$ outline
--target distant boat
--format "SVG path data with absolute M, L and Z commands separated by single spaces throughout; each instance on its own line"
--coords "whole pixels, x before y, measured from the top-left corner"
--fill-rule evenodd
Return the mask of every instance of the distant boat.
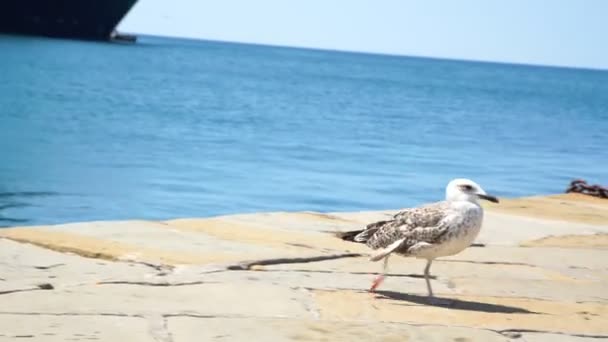
M 4 0 L 0 5 L 0 32 L 30 35 L 91 40 L 102 40 L 107 41 L 111 40 L 132 42 L 136 40 L 136 36 L 116 33 L 116 27 L 138 0 Z

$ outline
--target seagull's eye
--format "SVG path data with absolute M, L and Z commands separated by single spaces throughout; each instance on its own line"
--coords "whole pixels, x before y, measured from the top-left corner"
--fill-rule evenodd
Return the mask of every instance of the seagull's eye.
M 460 188 L 465 191 L 471 191 L 473 190 L 473 186 L 466 184 L 464 185 L 460 185 Z

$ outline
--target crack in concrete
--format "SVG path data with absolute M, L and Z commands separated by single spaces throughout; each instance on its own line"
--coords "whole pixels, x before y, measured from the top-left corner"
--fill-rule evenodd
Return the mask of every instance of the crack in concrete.
M 140 314 L 113 313 L 101 312 L 86 313 L 70 312 L 18 312 L 4 311 L 0 311 L 0 315 L 10 315 L 33 316 L 99 316 L 122 317 L 129 317 L 144 318 L 144 316 Z
M 194 285 L 209 284 L 218 283 L 220 282 L 208 281 L 202 281 L 180 282 L 174 282 L 176 283 L 168 282 L 160 282 L 138 281 L 124 281 L 116 280 L 114 281 L 103 281 L 96 283 L 99 285 L 115 284 L 126 285 L 152 286 L 163 287 L 171 287 L 176 286 L 174 287 L 183 286 Z
M 285 320 L 290 319 L 299 319 L 299 318 L 282 315 L 253 316 L 249 315 L 229 314 L 203 314 L 195 312 L 180 312 L 176 313 L 168 313 L 161 315 L 166 318 L 179 317 L 199 318 L 206 319 L 214 318 L 231 319 L 281 319 Z
M 23 292 L 36 291 L 41 290 L 40 288 L 36 287 L 34 288 L 16 289 L 12 290 L 0 291 L 0 295 L 2 295 L 14 293 Z
M 568 336 L 586 338 L 607 339 L 608 335 L 585 334 L 583 333 L 570 333 L 551 331 L 540 330 L 528 329 L 518 329 L 514 328 L 512 329 L 503 329 L 499 330 L 487 329 L 488 330 L 493 331 L 506 337 L 511 338 L 520 338 L 522 333 L 531 333 L 552 334 Z M 520 334 L 518 336 L 512 334 Z
M 381 272 L 376 272 L 350 271 L 352 272 L 346 271 L 320 270 L 293 269 L 264 269 L 262 270 L 255 270 L 262 272 L 287 272 L 310 273 L 315 273 L 338 274 L 365 275 L 379 275 Z M 386 273 L 385 276 L 388 277 L 409 277 L 413 278 L 424 279 L 424 274 L 406 274 Z M 437 279 L 437 277 L 431 274 L 430 279 Z
M 536 265 L 526 263 L 518 262 L 513 262 L 491 261 L 479 261 L 469 260 L 450 259 L 446 260 L 437 260 L 437 262 L 444 262 L 465 263 L 477 264 L 492 265 L 497 265 L 518 266 L 524 266 L 536 268 L 537 268 L 541 267 Z
M 170 313 L 168 314 L 163 314 L 164 319 L 165 318 L 179 317 L 200 318 L 204 318 L 202 319 L 211 318 L 253 318 L 253 317 L 241 315 L 234 315 L 230 316 L 218 315 L 205 314 L 195 313 Z
M 434 327 L 455 328 L 453 327 L 466 328 L 480 330 L 493 332 L 495 333 L 511 339 L 517 339 L 523 337 L 522 333 L 554 334 L 558 335 L 587 338 L 607 339 L 608 335 L 577 333 L 570 333 L 558 331 L 528 329 L 509 328 L 505 329 L 495 329 L 471 326 L 461 325 L 428 324 L 424 323 L 406 322 L 396 322 L 386 321 L 395 324 L 402 324 L 420 327 Z
M 53 285 L 52 285 L 48 283 L 44 283 L 40 284 L 35 287 L 18 289 L 8 290 L 4 291 L 0 291 L 0 295 L 10 294 L 14 293 L 25 292 L 35 291 L 44 290 L 50 290 L 54 289 Z
M 344 253 L 342 254 L 338 254 L 322 256 L 307 257 L 301 258 L 280 258 L 266 259 L 251 261 L 247 261 L 227 266 L 227 270 L 251 270 L 252 267 L 257 266 L 277 265 L 282 264 L 305 263 L 317 262 L 322 261 L 340 259 L 345 258 L 360 257 L 364 254 L 356 253 Z

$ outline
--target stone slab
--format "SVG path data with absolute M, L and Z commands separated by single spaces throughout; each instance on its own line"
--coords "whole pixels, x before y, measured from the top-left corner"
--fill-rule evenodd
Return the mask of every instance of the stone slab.
M 77 341 L 86 341 L 111 342 L 118 341 L 141 342 L 151 342 L 158 341 L 149 333 L 149 324 L 145 319 L 136 317 L 98 316 L 69 316 L 0 314 L 0 341 L 54 342 Z

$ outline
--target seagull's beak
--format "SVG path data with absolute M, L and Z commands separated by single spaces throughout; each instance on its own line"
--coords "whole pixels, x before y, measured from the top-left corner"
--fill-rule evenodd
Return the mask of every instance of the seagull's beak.
M 477 194 L 478 197 L 482 199 L 490 201 L 490 202 L 499 203 L 499 201 L 497 197 L 485 194 L 485 193 L 481 194 Z

